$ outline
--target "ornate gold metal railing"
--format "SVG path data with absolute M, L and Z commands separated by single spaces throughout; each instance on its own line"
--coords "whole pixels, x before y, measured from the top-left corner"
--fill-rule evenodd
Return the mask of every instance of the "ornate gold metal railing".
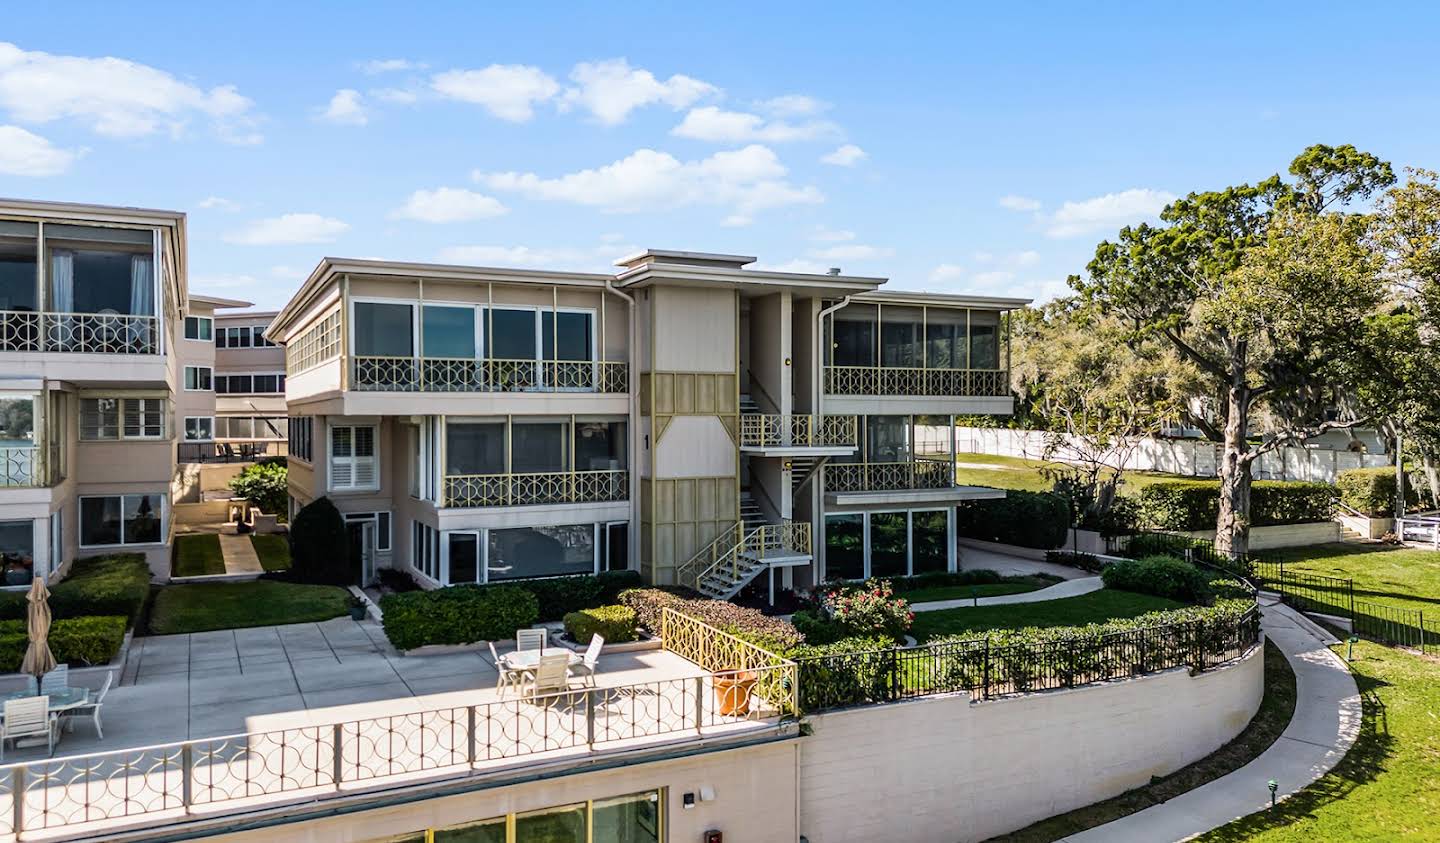
M 0 351 L 126 354 L 157 354 L 159 350 L 159 318 L 152 316 L 117 314 L 0 311 Z
M 628 500 L 628 470 L 600 470 L 594 471 L 461 475 L 446 475 L 444 485 L 444 506 L 463 508 L 546 504 L 607 502 Z
M 826 366 L 824 371 L 825 393 L 833 395 L 931 396 L 977 397 L 1007 397 L 1009 393 L 1009 371 L 998 369 L 939 369 L 891 367 L 845 366 Z
M 755 682 L 754 693 L 784 716 L 798 714 L 798 669 L 794 662 L 666 606 L 662 611 L 661 636 L 663 648 L 720 677 L 751 673 Z
M 767 556 L 784 555 L 809 555 L 813 553 L 811 526 L 809 522 L 797 521 L 784 521 L 777 524 L 765 524 L 743 532 L 743 524 L 736 523 L 676 569 L 678 581 L 704 593 L 710 592 L 704 585 L 712 578 L 733 585 L 741 579 L 755 566 L 762 563 Z
M 954 466 L 947 460 L 917 459 L 909 462 L 879 463 L 832 463 L 824 466 L 826 490 L 836 492 L 888 491 L 895 490 L 938 489 L 954 486 Z
M 351 388 L 360 391 L 477 392 L 567 392 L 624 393 L 628 391 L 628 364 L 622 361 L 530 360 L 387 356 L 358 356 L 353 358 Z
M 801 415 L 745 414 L 741 416 L 741 445 L 748 447 L 853 447 L 857 445 L 857 417 L 853 415 Z

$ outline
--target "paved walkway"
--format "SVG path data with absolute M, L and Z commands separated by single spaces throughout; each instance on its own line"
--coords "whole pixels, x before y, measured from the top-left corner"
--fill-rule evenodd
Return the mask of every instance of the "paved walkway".
M 1327 647 L 1336 640 L 1292 609 L 1271 600 L 1262 600 L 1264 611 L 1262 625 L 1267 637 L 1281 649 L 1297 676 L 1297 706 L 1291 722 L 1280 738 L 1258 757 L 1240 769 L 1164 803 L 1064 839 L 1070 843 L 1150 843 L 1184 840 L 1269 807 L 1268 780 L 1276 780 L 1282 800 L 1324 775 L 1341 760 L 1357 738 L 1362 718 L 1361 699 L 1353 677 L 1342 659 Z
M 993 570 L 1003 575 L 1025 575 L 1046 574 L 1065 579 L 1073 579 L 1087 577 L 1088 573 L 1076 568 L 1038 560 L 1034 560 L 981 548 L 961 546 L 958 568 L 962 571 L 980 569 Z
M 1094 576 L 1067 580 L 1048 587 L 1029 592 L 972 599 L 955 599 L 911 604 L 912 611 L 920 612 L 979 606 L 986 606 L 1040 602 L 1078 596 L 1099 590 L 1104 587 L 1101 577 Z
M 221 533 L 219 538 L 226 574 L 258 574 L 264 571 L 255 551 L 249 535 L 232 535 Z

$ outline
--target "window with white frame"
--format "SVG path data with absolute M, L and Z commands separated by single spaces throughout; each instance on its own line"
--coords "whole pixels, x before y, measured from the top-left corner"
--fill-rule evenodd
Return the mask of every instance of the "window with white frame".
M 440 557 L 438 543 L 438 531 L 431 527 L 418 521 L 412 521 L 411 554 L 411 563 L 413 568 L 425 576 L 437 582 L 440 580 Z
M 312 459 L 313 417 L 305 416 L 289 418 L 288 425 L 289 440 L 288 445 L 288 455 L 292 458 L 297 458 L 310 463 Z
M 165 540 L 165 495 L 158 493 L 95 496 L 83 496 L 79 498 L 80 527 L 80 546 L 87 547 L 157 544 Z
M 285 389 L 285 375 L 280 373 L 265 373 L 257 374 L 247 373 L 245 374 L 219 374 L 214 376 L 214 388 L 217 394 L 282 394 Z
M 391 550 L 391 513 L 387 511 L 374 512 L 346 513 L 343 517 L 347 523 L 372 521 L 376 526 L 376 551 L 387 552 Z
M 213 339 L 213 319 L 209 317 L 187 316 L 184 321 L 184 336 L 186 340 L 209 341 Z
M 213 368 L 201 366 L 185 366 L 184 371 L 184 389 L 188 391 L 212 391 Z
M 214 440 L 215 417 L 207 416 L 203 417 L 184 417 L 184 441 L 193 441 L 204 442 Z
M 80 439 L 84 441 L 96 441 L 126 439 L 162 439 L 166 437 L 167 401 L 162 398 L 84 398 L 80 399 Z
M 330 427 L 330 490 L 376 490 L 379 486 L 376 427 L 372 425 L 338 425 Z

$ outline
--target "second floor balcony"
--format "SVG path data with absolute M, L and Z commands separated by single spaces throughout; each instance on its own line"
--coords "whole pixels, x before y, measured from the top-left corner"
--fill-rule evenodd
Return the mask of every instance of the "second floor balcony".
M 443 392 L 586 392 L 621 394 L 628 392 L 628 364 L 619 361 L 403 357 L 367 355 L 354 357 L 351 366 L 350 388 L 359 391 Z
M 741 416 L 741 447 L 747 451 L 760 452 L 772 451 L 843 455 L 853 453 L 858 445 L 858 421 L 855 415 L 789 415 L 746 413 Z
M 486 507 L 581 503 L 615 502 L 629 500 L 628 470 L 588 470 L 505 474 L 446 475 L 444 486 L 444 505 L 451 507 Z
M 959 369 L 888 366 L 826 366 L 824 370 L 825 393 L 832 395 L 882 396 L 1005 397 L 1009 395 L 1009 371 L 1002 369 Z
M 444 465 L 439 506 L 462 508 L 624 502 L 630 498 L 626 422 L 617 420 L 565 419 L 517 420 L 446 420 Z
M 825 467 L 825 484 L 828 492 L 874 492 L 947 489 L 955 485 L 955 472 L 953 462 L 939 459 L 917 458 L 909 461 L 886 462 L 831 463 Z

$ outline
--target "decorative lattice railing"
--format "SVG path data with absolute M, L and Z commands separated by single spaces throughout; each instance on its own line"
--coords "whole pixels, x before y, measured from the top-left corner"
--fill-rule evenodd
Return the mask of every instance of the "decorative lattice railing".
M 882 463 L 831 463 L 824 467 L 826 490 L 836 492 L 893 491 L 901 490 L 942 489 L 954 485 L 954 466 L 947 460 L 918 459 L 908 462 Z
M 852 447 L 857 445 L 857 417 L 852 415 L 801 415 L 745 414 L 741 416 L 741 445 L 749 447 Z
M 719 677 L 744 677 L 755 681 L 754 692 L 764 701 L 761 710 L 776 710 L 782 715 L 798 715 L 799 690 L 796 663 L 790 660 L 676 610 L 667 607 L 662 610 L 661 637 L 664 649 L 680 656 Z
M 628 500 L 628 470 L 600 470 L 590 471 L 463 475 L 447 475 L 444 481 L 445 507 L 483 507 L 570 503 L 614 502 Z
M 153 316 L 119 314 L 34 312 L 26 311 L 0 311 L 0 351 L 123 354 L 159 354 L 160 319 Z
M 617 361 L 521 360 L 425 357 L 358 356 L 353 358 L 351 388 L 360 391 L 445 392 L 565 392 L 627 393 L 628 389 L 628 363 Z
M 826 366 L 824 371 L 825 393 L 833 395 L 991 397 L 1009 397 L 1009 375 L 1007 370 L 847 366 Z

